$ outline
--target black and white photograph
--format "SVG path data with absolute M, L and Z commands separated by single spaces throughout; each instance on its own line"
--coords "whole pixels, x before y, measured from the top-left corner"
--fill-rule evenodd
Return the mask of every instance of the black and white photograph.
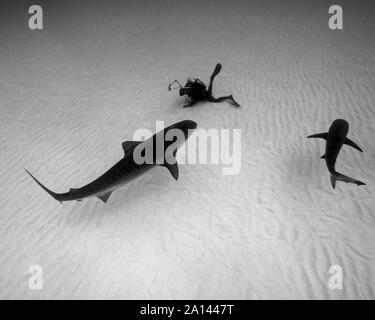
M 0 0 L 0 300 L 146 300 L 221 301 L 225 309 L 214 309 L 216 303 L 203 307 L 191 306 L 177 312 L 231 314 L 235 300 L 374 300 L 375 294 L 375 1 L 335 0 L 32 0 Z M 137 313 L 173 318 L 178 309 L 161 309 L 146 303 Z

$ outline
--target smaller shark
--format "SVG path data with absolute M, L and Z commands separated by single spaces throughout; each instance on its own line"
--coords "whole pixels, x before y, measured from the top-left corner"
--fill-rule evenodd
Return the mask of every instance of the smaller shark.
M 311 135 L 306 138 L 321 138 L 326 140 L 326 150 L 325 154 L 320 158 L 325 159 L 327 167 L 330 173 L 331 183 L 332 186 L 335 190 L 336 181 L 343 181 L 347 183 L 351 183 L 359 185 L 365 185 L 365 183 L 355 179 L 351 178 L 340 173 L 335 170 L 335 164 L 339 153 L 343 145 L 346 144 L 356 149 L 361 152 L 363 152 L 361 148 L 355 143 L 347 137 L 349 126 L 348 122 L 342 119 L 336 119 L 332 124 L 329 129 L 328 133 L 323 133 Z
M 178 149 L 188 138 L 193 131 L 197 128 L 196 122 L 189 120 L 185 120 L 174 124 L 160 131 L 145 141 L 126 141 L 121 144 L 125 154 L 123 158 L 107 171 L 95 180 L 88 184 L 80 188 L 75 189 L 71 188 L 67 193 L 56 193 L 50 190 L 37 180 L 30 172 L 25 169 L 35 182 L 50 195 L 59 202 L 76 200 L 80 201 L 85 198 L 96 196 L 105 203 L 108 199 L 113 191 L 118 188 L 149 170 L 157 165 L 166 167 L 177 181 L 179 175 L 177 162 L 175 157 Z M 151 154 L 150 161 L 139 161 L 143 154 L 146 154 L 146 150 L 151 150 Z

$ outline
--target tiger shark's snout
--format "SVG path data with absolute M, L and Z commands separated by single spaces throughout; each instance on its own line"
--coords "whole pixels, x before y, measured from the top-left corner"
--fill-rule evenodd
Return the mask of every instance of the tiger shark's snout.
M 184 121 L 183 121 L 181 126 L 181 130 L 188 135 L 190 135 L 197 127 L 197 123 L 191 120 L 186 120 Z
M 172 129 L 176 129 L 181 130 L 184 134 L 186 140 L 193 132 L 197 127 L 197 123 L 195 121 L 189 120 L 183 120 L 169 127 L 167 130 Z

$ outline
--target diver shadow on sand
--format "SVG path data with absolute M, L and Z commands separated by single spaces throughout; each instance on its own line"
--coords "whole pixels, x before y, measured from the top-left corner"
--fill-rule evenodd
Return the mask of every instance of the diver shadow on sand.
M 296 190 L 303 190 L 306 186 L 306 184 L 311 184 L 311 174 L 318 174 L 318 167 L 315 168 L 311 156 L 308 152 L 304 152 L 300 150 L 297 154 L 297 152 L 289 153 L 291 156 L 285 159 L 285 163 L 283 165 L 286 170 L 282 176 L 284 182 L 296 188 Z
M 173 82 L 168 85 L 168 90 L 179 89 L 179 96 L 186 96 L 190 99 L 190 103 L 182 107 L 191 107 L 195 105 L 199 102 L 210 102 L 217 103 L 222 102 L 228 100 L 236 107 L 241 107 L 235 100 L 232 95 L 224 96 L 215 98 L 212 93 L 213 86 L 213 82 L 215 78 L 220 72 L 222 68 L 222 64 L 218 63 L 215 68 L 210 78 L 210 82 L 207 90 L 206 86 L 200 79 L 196 78 L 191 79 L 189 78 L 183 87 L 178 80 L 174 80 Z M 176 83 L 178 87 L 172 89 L 172 85 Z
M 288 210 L 294 214 L 306 215 L 310 212 L 315 212 L 316 210 L 320 210 L 320 201 L 319 197 L 322 196 L 322 190 L 325 195 L 328 191 L 321 188 L 322 180 L 322 173 L 318 164 L 316 164 L 311 155 L 305 148 L 288 153 L 289 155 L 284 158 L 280 165 L 283 169 L 279 176 L 281 185 L 278 185 L 279 199 L 283 199 L 283 203 L 287 204 Z

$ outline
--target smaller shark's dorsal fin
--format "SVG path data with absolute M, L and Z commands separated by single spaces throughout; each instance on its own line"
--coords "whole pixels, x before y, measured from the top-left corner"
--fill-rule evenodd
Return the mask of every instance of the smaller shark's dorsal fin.
M 109 192 L 104 193 L 97 196 L 97 197 L 105 203 L 106 203 L 112 192 L 113 191 L 109 191 Z
M 344 140 L 344 144 L 346 144 L 356 149 L 361 152 L 363 152 L 363 151 L 358 145 L 348 138 L 346 136 L 345 142 Z
M 307 138 L 319 138 L 326 139 L 326 141 L 328 137 L 328 133 L 318 133 L 320 134 L 316 134 L 308 136 Z
M 141 141 L 126 141 L 122 143 L 122 146 L 125 154 L 127 154 L 127 152 L 129 152 L 134 149 L 137 145 L 141 143 Z
M 175 180 L 178 180 L 179 173 L 178 166 L 177 160 L 174 164 L 170 164 L 166 162 L 167 163 L 163 164 L 161 165 L 165 167 L 168 169 Z

